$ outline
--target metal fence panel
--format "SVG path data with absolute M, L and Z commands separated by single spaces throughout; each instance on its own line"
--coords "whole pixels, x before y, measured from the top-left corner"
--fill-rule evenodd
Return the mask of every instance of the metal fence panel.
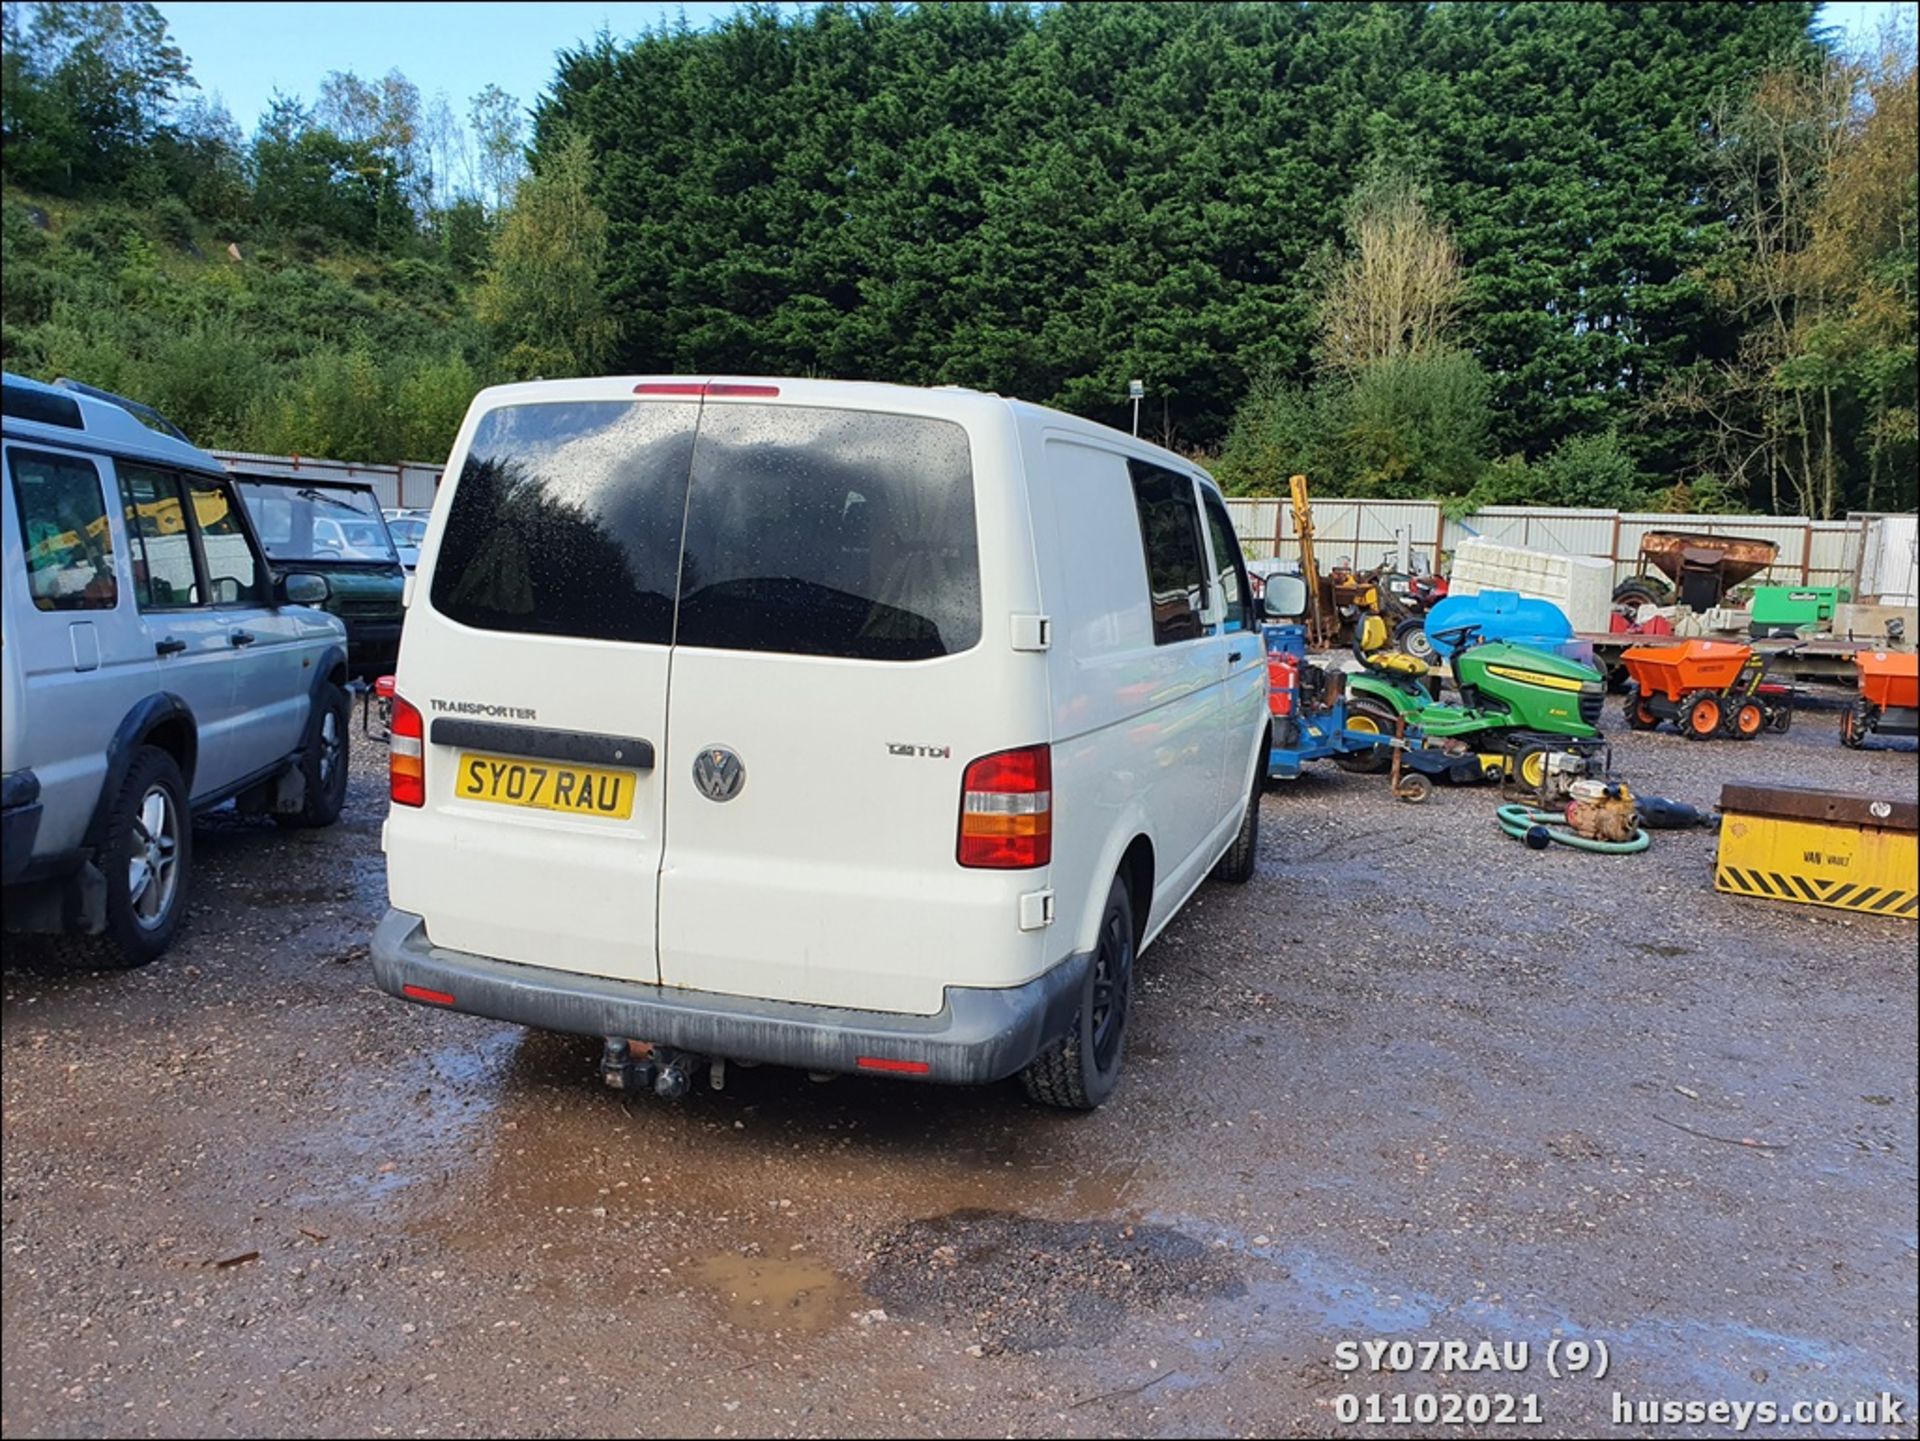
M 1432 561 L 1436 540 L 1442 553 L 1436 563 L 1444 568 L 1462 540 L 1473 535 L 1502 544 L 1555 553 L 1603 558 L 1613 561 L 1616 582 L 1637 572 L 1640 541 L 1650 531 L 1680 531 L 1771 540 L 1779 548 L 1776 562 L 1754 579 L 1762 584 L 1859 586 L 1863 529 L 1871 517 L 1856 514 L 1843 521 L 1812 521 L 1805 517 L 1693 515 L 1545 507 L 1491 507 L 1456 520 L 1444 520 L 1435 502 L 1329 499 L 1313 501 L 1317 555 L 1324 570 L 1343 558 L 1363 568 L 1375 565 L 1395 546 L 1395 531 L 1405 529 L 1419 558 Z M 1229 502 L 1242 538 L 1252 555 L 1299 558 L 1290 505 L 1280 499 L 1240 499 Z

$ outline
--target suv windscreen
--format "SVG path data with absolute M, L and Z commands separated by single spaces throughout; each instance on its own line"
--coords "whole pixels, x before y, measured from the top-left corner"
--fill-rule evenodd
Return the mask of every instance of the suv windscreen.
M 279 564 L 319 561 L 397 563 L 397 556 L 372 491 L 324 484 L 272 483 L 240 478 L 237 482 L 267 557 Z
M 737 405 L 610 401 L 505 407 L 482 417 L 452 500 L 432 587 L 432 605 L 454 621 L 495 630 L 881 660 L 935 658 L 969 648 L 980 636 L 979 568 L 970 455 L 965 431 L 953 422 L 827 408 Z

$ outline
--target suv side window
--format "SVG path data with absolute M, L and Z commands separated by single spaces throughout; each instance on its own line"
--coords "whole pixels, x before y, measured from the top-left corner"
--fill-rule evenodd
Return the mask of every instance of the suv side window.
M 1208 602 L 1206 571 L 1194 481 L 1188 476 L 1138 460 L 1128 460 L 1147 567 L 1155 645 L 1164 645 L 1200 638 L 1206 633 L 1204 615 Z
M 189 476 L 185 484 L 210 581 L 209 593 L 216 606 L 251 606 L 265 604 L 260 567 L 239 512 L 240 503 L 229 484 L 210 477 Z
M 181 477 L 143 465 L 122 462 L 118 467 L 130 544 L 133 550 L 136 597 L 141 610 L 190 607 L 204 604 L 205 591 L 189 525 Z
M 1229 517 L 1221 500 L 1203 485 L 1201 489 L 1217 572 L 1216 579 L 1225 601 L 1224 630 L 1229 633 L 1248 630 L 1251 624 L 1248 602 L 1251 592 L 1247 579 L 1243 557 Z
M 25 548 L 28 585 L 34 605 L 42 611 L 112 609 L 118 604 L 112 533 L 98 469 L 92 462 L 77 456 L 13 448 L 7 452 Z

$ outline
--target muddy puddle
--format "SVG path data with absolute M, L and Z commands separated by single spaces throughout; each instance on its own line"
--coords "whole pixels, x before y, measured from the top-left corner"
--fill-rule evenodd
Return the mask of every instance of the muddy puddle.
M 691 1268 L 694 1279 L 718 1298 L 724 1319 L 733 1326 L 754 1331 L 816 1333 L 843 1322 L 867 1306 L 858 1287 L 815 1257 L 722 1253 L 702 1259 Z

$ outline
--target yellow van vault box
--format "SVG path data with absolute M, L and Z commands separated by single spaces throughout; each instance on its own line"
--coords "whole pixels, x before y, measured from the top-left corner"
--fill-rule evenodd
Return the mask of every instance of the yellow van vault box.
M 1798 787 L 1730 784 L 1723 787 L 1720 802 L 1722 817 L 1715 877 L 1715 889 L 1733 894 L 1835 907 L 1851 911 L 1913 919 L 1920 917 L 1920 804 Z

